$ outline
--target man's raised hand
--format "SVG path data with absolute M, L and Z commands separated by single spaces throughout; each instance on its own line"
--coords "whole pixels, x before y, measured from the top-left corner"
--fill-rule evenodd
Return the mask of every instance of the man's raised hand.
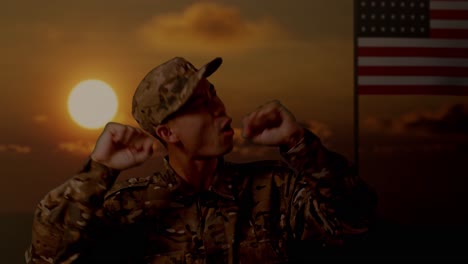
M 112 122 L 107 124 L 98 139 L 91 155 L 91 159 L 113 169 L 120 170 L 125 170 L 140 165 L 150 158 L 153 152 L 153 148 L 154 139 L 140 129 L 130 126 Z
M 267 103 L 261 106 L 243 118 L 243 129 L 242 136 L 247 139 L 251 140 L 252 143 L 267 145 L 281 146 L 282 145 L 292 148 L 304 135 L 304 128 L 296 122 L 295 118 L 279 101 L 275 100 Z

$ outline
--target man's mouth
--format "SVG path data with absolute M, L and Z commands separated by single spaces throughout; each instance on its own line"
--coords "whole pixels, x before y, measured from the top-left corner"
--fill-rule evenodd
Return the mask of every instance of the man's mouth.
M 221 130 L 222 133 L 229 133 L 233 132 L 233 130 L 231 126 L 232 119 L 229 118 L 229 119 L 224 122 L 222 127 Z

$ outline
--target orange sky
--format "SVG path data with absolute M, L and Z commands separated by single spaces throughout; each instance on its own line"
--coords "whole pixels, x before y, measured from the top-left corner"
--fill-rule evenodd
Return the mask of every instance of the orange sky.
M 114 121 L 135 125 L 130 112 L 131 97 L 138 83 L 151 68 L 175 56 L 183 56 L 199 66 L 217 56 L 223 57 L 224 65 L 210 78 L 234 119 L 234 125 L 239 127 L 242 116 L 266 101 L 279 99 L 304 123 L 320 136 L 329 147 L 353 160 L 353 62 L 352 1 L 346 1 L 265 1 L 137 1 L 131 5 L 126 1 L 87 1 L 11 1 L 2 4 L 0 12 L 0 54 L 1 116 L 3 123 L 0 140 L 0 160 L 3 170 L 4 191 L 0 195 L 0 210 L 4 212 L 31 212 L 38 201 L 47 191 L 65 180 L 77 171 L 91 150 L 101 130 L 86 130 L 73 123 L 66 110 L 66 100 L 73 86 L 85 79 L 100 79 L 112 85 L 119 99 L 119 109 Z M 407 212 L 415 221 L 430 214 L 431 205 L 441 200 L 431 194 L 438 191 L 445 195 L 446 203 L 454 197 L 451 190 L 460 190 L 458 182 L 467 183 L 467 179 L 458 179 L 468 171 L 458 164 L 468 161 L 466 153 L 458 145 L 467 146 L 466 129 L 458 124 L 468 121 L 468 98 L 451 96 L 366 96 L 360 98 L 361 156 L 362 176 L 380 193 L 382 213 L 389 218 L 405 221 L 409 218 L 400 212 Z M 257 159 L 276 156 L 275 150 L 254 148 L 238 140 L 238 147 L 229 157 L 239 160 Z M 445 126 L 452 115 L 459 119 L 451 131 L 442 133 L 433 127 Z M 137 177 L 158 166 L 159 155 L 154 157 L 155 163 L 133 170 Z M 450 211 L 446 211 L 459 220 L 466 219 L 466 215 Z M 423 215 L 411 211 L 422 202 Z M 457 116 L 457 104 L 465 106 Z

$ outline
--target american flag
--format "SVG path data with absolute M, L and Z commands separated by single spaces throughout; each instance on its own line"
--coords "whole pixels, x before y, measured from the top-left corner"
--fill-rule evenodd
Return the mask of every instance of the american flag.
M 372 0 L 355 0 L 356 76 L 358 94 L 423 94 L 458 95 L 468 95 L 468 0 Z

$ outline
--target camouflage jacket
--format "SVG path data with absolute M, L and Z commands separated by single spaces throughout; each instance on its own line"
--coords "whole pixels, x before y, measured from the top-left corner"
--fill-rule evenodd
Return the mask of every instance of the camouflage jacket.
M 26 253 L 26 263 L 259 263 L 278 263 L 288 261 L 287 242 L 293 240 L 313 240 L 325 247 L 342 245 L 348 238 L 367 232 L 373 209 L 369 200 L 372 193 L 358 177 L 349 162 L 342 156 L 325 148 L 314 134 L 307 131 L 305 137 L 291 150 L 280 149 L 284 161 L 260 161 L 240 164 L 230 163 L 220 159 L 214 180 L 208 191 L 196 192 L 170 168 L 167 161 L 165 170 L 143 178 L 134 178 L 113 184 L 119 173 L 90 160 L 82 171 L 57 188 L 49 192 L 38 205 L 33 220 L 32 244 Z

